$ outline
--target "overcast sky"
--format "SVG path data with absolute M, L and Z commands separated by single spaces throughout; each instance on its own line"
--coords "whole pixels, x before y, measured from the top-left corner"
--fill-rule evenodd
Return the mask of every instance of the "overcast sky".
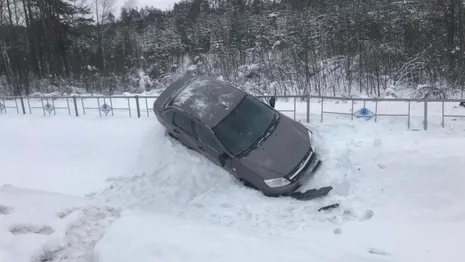
M 162 10 L 172 9 L 173 5 L 175 2 L 179 2 L 179 0 L 135 0 L 136 4 L 137 7 L 142 8 L 146 6 L 152 6 L 158 8 Z M 126 0 L 115 0 L 115 12 L 119 15 L 121 7 L 123 6 Z

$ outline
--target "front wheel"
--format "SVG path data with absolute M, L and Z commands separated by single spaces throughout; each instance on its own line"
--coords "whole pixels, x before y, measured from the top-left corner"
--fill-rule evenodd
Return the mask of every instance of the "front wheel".
M 239 181 L 243 183 L 245 186 L 253 189 L 258 190 L 253 184 L 243 179 L 239 178 Z

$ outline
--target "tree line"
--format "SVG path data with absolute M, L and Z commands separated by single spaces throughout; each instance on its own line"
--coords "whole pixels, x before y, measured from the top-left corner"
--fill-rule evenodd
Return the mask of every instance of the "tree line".
M 139 9 L 129 2 L 120 10 L 114 10 L 112 0 L 0 0 L 0 93 L 17 95 L 51 91 L 105 93 L 138 92 L 162 88 L 179 75 L 188 72 L 219 77 L 251 92 L 262 94 L 277 94 L 364 95 L 380 97 L 391 95 L 425 96 L 430 94 L 449 97 L 463 95 L 465 81 L 465 2 L 461 0 L 208 0 L 184 0 L 175 4 L 171 10 L 164 11 L 151 7 Z

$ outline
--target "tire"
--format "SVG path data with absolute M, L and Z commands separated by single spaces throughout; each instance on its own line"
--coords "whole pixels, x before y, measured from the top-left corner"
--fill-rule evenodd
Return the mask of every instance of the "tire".
M 167 132 L 168 135 L 172 138 L 176 140 L 177 140 L 179 139 L 170 132 Z

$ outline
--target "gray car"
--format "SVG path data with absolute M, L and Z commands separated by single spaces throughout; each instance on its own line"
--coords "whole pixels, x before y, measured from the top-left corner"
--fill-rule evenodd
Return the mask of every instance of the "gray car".
M 222 81 L 209 77 L 202 77 L 184 76 L 168 86 L 154 103 L 153 109 L 157 118 L 166 128 L 168 134 L 185 146 L 198 152 L 226 170 L 247 185 L 259 190 L 268 196 L 295 196 L 299 194 L 301 199 L 310 199 L 325 195 L 333 188 L 314 189 L 306 195 L 295 191 L 301 186 L 315 173 L 321 162 L 318 158 L 312 145 L 312 131 L 308 129 L 302 124 L 293 120 L 285 115 L 274 109 L 274 102 L 270 101 L 271 106 L 244 92 Z

